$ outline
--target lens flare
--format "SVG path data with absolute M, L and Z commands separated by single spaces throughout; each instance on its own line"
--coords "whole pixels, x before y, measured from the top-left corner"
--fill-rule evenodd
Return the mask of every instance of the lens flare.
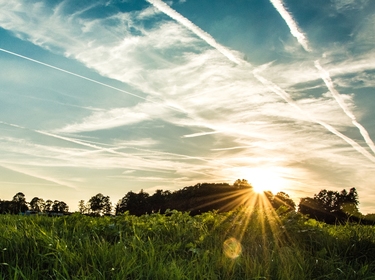
M 240 242 L 236 239 L 232 237 L 224 241 L 223 245 L 223 249 L 226 256 L 232 259 L 235 259 L 241 255 L 242 251 L 242 247 Z

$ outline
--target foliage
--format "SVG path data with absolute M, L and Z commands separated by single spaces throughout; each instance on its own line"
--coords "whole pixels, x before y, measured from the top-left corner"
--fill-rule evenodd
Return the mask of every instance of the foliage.
M 299 206 L 299 212 L 303 214 L 307 215 L 320 221 L 331 223 L 341 222 L 352 221 L 358 222 L 362 217 L 358 209 L 359 200 L 357 192 L 355 188 L 351 188 L 348 193 L 345 189 L 340 192 L 334 191 L 321 190 L 318 194 L 315 194 L 313 198 L 307 197 L 301 199 Z
M 296 206 L 294 202 L 289 196 L 289 195 L 284 192 L 279 192 L 275 195 L 272 194 L 272 192 L 268 191 L 264 193 L 266 194 L 265 195 L 268 199 L 273 208 L 277 210 L 278 209 L 281 207 L 285 208 L 285 212 L 295 211 L 295 208 Z
M 30 205 L 29 209 L 32 211 L 38 212 L 42 212 L 44 210 L 45 206 L 45 204 L 44 199 L 36 197 L 35 197 L 30 201 L 29 205 Z
M 242 208 L 235 211 L 223 213 L 209 212 L 199 215 L 192 216 L 185 212 L 168 211 L 164 214 L 151 214 L 138 217 L 127 213 L 114 217 L 90 217 L 78 214 L 63 217 L 0 215 L 0 279 L 150 279 L 294 279 L 298 280 L 309 279 L 372 279 L 375 274 L 375 227 L 346 224 L 339 226 L 327 225 L 293 212 L 279 217 L 274 212 L 259 208 L 251 210 Z
M 97 215 L 106 214 L 110 214 L 112 210 L 112 204 L 111 204 L 109 196 L 104 196 L 103 194 L 99 193 L 98 194 L 90 198 L 89 203 L 89 209 L 94 213 Z
M 61 214 L 69 212 L 69 206 L 65 202 L 57 200 L 50 200 L 44 201 L 44 199 L 37 197 L 35 197 L 28 203 L 24 194 L 20 192 L 13 197 L 12 201 L 0 201 L 0 214 L 6 214 L 4 213 L 15 214 L 24 213 L 28 210 L 35 213 L 61 213 Z
M 79 213 L 84 214 L 88 214 L 90 209 L 90 207 L 89 203 L 85 203 L 85 201 L 84 200 L 80 200 L 78 204 Z
M 172 209 L 185 212 L 189 212 L 192 216 L 216 210 L 220 213 L 235 210 L 242 207 L 251 205 L 255 208 L 259 206 L 258 194 L 253 191 L 253 186 L 244 179 L 238 179 L 231 185 L 224 183 L 201 183 L 172 192 L 168 191 L 157 190 L 152 196 L 142 190 L 138 193 L 131 191 L 124 195 L 115 206 L 115 215 L 120 215 L 127 212 L 132 215 L 138 216 L 155 213 L 165 214 L 168 209 Z M 375 219 L 371 215 L 363 216 L 358 209 L 359 202 L 356 188 L 351 188 L 348 193 L 345 189 L 340 192 L 327 190 L 322 190 L 313 197 L 302 198 L 299 203 L 298 212 L 320 221 L 332 224 L 338 223 L 353 222 L 365 224 L 374 224 Z M 14 196 L 12 201 L 0 201 L 0 213 L 9 213 L 14 214 L 23 213 L 27 210 L 37 213 L 43 212 L 53 214 L 53 213 L 64 214 L 68 213 L 69 207 L 65 202 L 57 200 L 53 201 L 35 197 L 28 204 L 23 193 L 19 192 Z M 112 204 L 109 197 L 99 193 L 89 199 L 86 204 L 84 200 L 79 200 L 79 213 L 93 216 L 112 215 Z M 296 211 L 296 205 L 286 192 L 279 192 L 275 195 L 268 191 L 263 194 L 266 199 L 266 204 L 278 212 L 284 214 Z
M 68 206 L 65 202 L 57 200 L 56 199 L 52 205 L 52 212 L 59 213 L 67 213 L 69 211 L 69 207 Z
M 217 210 L 223 212 L 233 210 L 246 204 L 246 202 L 251 194 L 256 195 L 252 191 L 252 186 L 244 180 L 238 180 L 232 185 L 224 183 L 201 183 L 178 190 L 173 192 L 158 190 L 151 196 L 142 190 L 138 194 L 131 191 L 126 194 L 118 203 L 116 207 L 116 214 L 120 214 L 127 211 L 131 214 L 139 216 L 148 213 L 164 213 L 168 209 L 174 209 L 180 211 L 189 211 L 191 215 L 195 215 L 210 211 Z

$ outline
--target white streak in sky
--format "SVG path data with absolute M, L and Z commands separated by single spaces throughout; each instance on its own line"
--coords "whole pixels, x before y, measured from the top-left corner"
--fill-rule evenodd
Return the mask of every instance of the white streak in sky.
M 185 135 L 184 135 L 180 138 L 190 138 L 203 136 L 208 135 L 214 134 L 221 133 L 221 131 L 213 131 L 209 132 L 203 132 L 191 134 Z
M 112 86 L 89 78 L 72 72 L 56 67 L 51 65 L 22 55 L 0 48 L 0 51 L 19 57 L 33 62 L 62 72 L 81 78 L 100 85 L 119 91 L 144 100 L 148 100 L 147 99 L 143 97 L 129 92 Z
M 234 63 L 239 65 L 243 63 L 243 61 L 234 55 L 230 50 L 218 43 L 216 41 L 211 35 L 204 31 L 189 20 L 170 7 L 170 6 L 160 0 L 146 0 L 159 10 L 178 22 L 194 33 L 208 44 L 217 50 Z
M 331 126 L 321 121 L 317 120 L 311 116 L 305 111 L 291 98 L 289 94 L 279 87 L 258 74 L 259 70 L 255 69 L 253 72 L 254 77 L 268 88 L 281 97 L 290 105 L 295 108 L 312 121 L 322 126 L 335 135 L 339 137 L 348 143 L 356 150 L 370 160 L 375 163 L 375 157 L 353 140 L 339 132 Z M 243 63 L 235 58 L 232 52 L 215 41 L 213 37 L 199 28 L 199 27 L 184 17 L 161 0 L 146 0 L 164 13 L 183 25 L 220 52 L 231 61 L 239 65 Z M 286 22 L 290 29 L 293 36 L 295 36 L 304 49 L 309 52 L 311 51 L 308 45 L 308 41 L 303 33 L 299 29 L 296 23 L 284 6 L 281 0 L 270 0 L 274 6 Z
M 120 89 L 104 83 L 95 80 L 63 69 L 31 58 L 24 56 L 14 52 L 9 51 L 5 49 L 0 48 L 0 51 L 19 57 L 33 62 L 53 69 L 66 73 L 91 82 L 104 86 L 123 93 L 130 95 L 149 102 L 163 106 L 178 112 L 182 112 L 180 109 L 158 102 L 153 101 L 139 95 Z
M 298 26 L 295 21 L 291 15 L 286 9 L 284 5 L 282 0 L 270 0 L 270 1 L 279 13 L 284 20 L 288 26 L 290 30 L 292 35 L 296 38 L 303 48 L 308 52 L 312 51 L 311 50 L 309 46 L 309 43 L 305 35 L 299 30 Z
M 58 185 L 71 188 L 76 190 L 76 186 L 62 182 L 53 178 L 37 174 L 34 173 L 19 167 L 12 166 L 8 164 L 0 163 L 0 166 L 6 169 L 22 174 L 39 179 L 46 181 L 51 182 Z
M 359 123 L 357 121 L 355 116 L 345 104 L 341 97 L 339 92 L 335 89 L 332 81 L 328 72 L 320 64 L 318 60 L 314 63 L 320 74 L 322 79 L 333 96 L 336 101 L 347 116 L 351 119 L 353 124 L 358 128 L 361 134 L 372 151 L 375 153 L 375 146 L 368 133 L 366 129 Z M 282 0 L 270 0 L 270 1 L 285 21 L 288 26 L 290 30 L 292 35 L 297 38 L 298 41 L 306 51 L 310 52 L 309 43 L 305 36 L 299 29 L 298 25 L 289 12 L 285 8 Z
M 39 130 L 35 130 L 26 128 L 18 125 L 6 123 L 7 122 L 0 121 L 1 124 L 7 125 L 18 128 L 28 130 L 30 130 L 36 133 L 47 136 L 66 141 L 72 143 L 88 147 L 97 150 L 104 152 L 107 152 L 113 154 L 129 157 L 130 155 L 122 152 L 118 152 L 114 149 L 108 148 L 104 148 L 94 144 L 92 144 L 75 139 L 68 137 L 62 136 L 47 132 Z
M 352 121 L 352 122 L 360 131 L 360 132 L 368 145 L 373 152 L 375 153 L 375 146 L 367 131 L 361 124 L 357 122 L 356 118 L 354 115 L 346 105 L 343 100 L 340 94 L 335 88 L 331 78 L 330 77 L 329 72 L 324 69 L 323 68 L 320 64 L 319 60 L 315 61 L 315 66 L 318 70 L 321 76 L 327 87 L 339 105 L 345 113 Z
M 244 149 L 254 147 L 252 146 L 237 146 L 235 147 L 221 148 L 209 149 L 212 151 L 226 151 L 240 149 Z
M 310 120 L 322 126 L 335 135 L 339 137 L 345 141 L 349 144 L 356 150 L 371 161 L 375 163 L 375 157 L 372 155 L 365 149 L 353 140 L 350 138 L 344 135 L 338 131 L 330 125 L 322 121 L 320 121 L 311 116 L 308 112 L 304 111 L 289 95 L 289 94 L 279 87 L 258 74 L 257 75 L 257 70 L 254 70 L 253 73 L 256 78 L 266 86 L 285 100 L 289 104 L 294 107 Z
M 55 134 L 44 131 L 38 130 L 29 129 L 19 125 L 11 124 L 6 122 L 0 121 L 0 125 L 1 124 L 14 127 L 21 129 L 30 130 L 36 133 L 47 136 L 66 141 L 72 143 L 88 147 L 94 149 L 97 151 L 106 152 L 126 157 L 128 158 L 133 156 L 127 153 L 115 151 L 118 149 L 116 148 L 106 148 L 96 145 L 98 143 L 94 142 L 81 141 L 76 139 Z M 207 159 L 200 157 L 189 156 L 180 154 L 155 151 L 146 149 L 142 149 L 134 147 L 130 147 L 122 146 L 121 149 L 126 148 L 137 150 L 160 155 L 167 155 L 176 156 L 185 159 L 198 160 L 208 162 L 212 162 L 212 159 Z M 103 144 L 99 143 L 100 145 L 105 145 Z M 158 167 L 157 169 L 163 169 Z M 146 162 L 147 160 L 143 158 Z

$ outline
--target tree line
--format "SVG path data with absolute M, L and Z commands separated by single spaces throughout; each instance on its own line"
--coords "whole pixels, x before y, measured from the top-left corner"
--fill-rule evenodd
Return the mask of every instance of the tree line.
M 132 215 L 140 216 L 145 214 L 158 213 L 165 214 L 168 209 L 188 212 L 192 215 L 196 215 L 213 210 L 220 212 L 230 211 L 243 206 L 257 207 L 261 200 L 255 199 L 256 195 L 251 184 L 245 179 L 238 179 L 232 185 L 225 183 L 201 183 L 172 192 L 168 191 L 158 190 L 152 195 L 142 190 L 137 193 L 131 191 L 126 194 L 113 206 L 109 196 L 99 193 L 90 198 L 87 202 L 80 200 L 78 204 L 79 212 L 86 215 L 98 216 L 107 215 L 120 215 L 126 212 Z M 285 192 L 279 192 L 275 195 L 269 191 L 264 192 L 264 197 L 267 201 L 266 205 L 280 212 L 289 212 L 294 211 L 326 223 L 364 222 L 375 221 L 375 214 L 362 215 L 358 209 L 359 201 L 357 192 L 355 188 L 351 188 L 348 192 L 344 189 L 340 192 L 323 190 L 311 197 L 302 198 L 298 206 L 294 202 Z M 27 212 L 52 214 L 57 213 L 65 214 L 69 213 L 69 207 L 65 202 L 57 200 L 44 200 L 36 196 L 28 203 L 24 194 L 19 192 L 9 201 L 0 200 L 0 213 L 18 214 Z
M 0 214 L 15 214 L 24 213 L 28 211 L 38 213 L 62 213 L 60 214 L 68 213 L 69 207 L 65 202 L 57 200 L 53 201 L 49 199 L 45 201 L 44 199 L 38 197 L 34 197 L 30 202 L 27 202 L 25 195 L 21 192 L 16 193 L 11 201 L 4 200 L 0 200 Z

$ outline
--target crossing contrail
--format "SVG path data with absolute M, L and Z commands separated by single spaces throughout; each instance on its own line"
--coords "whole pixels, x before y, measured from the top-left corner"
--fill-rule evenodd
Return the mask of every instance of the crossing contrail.
M 198 36 L 203 40 L 221 53 L 230 60 L 238 65 L 246 64 L 250 66 L 248 62 L 237 59 L 231 51 L 215 41 L 213 37 L 201 29 L 189 20 L 162 1 L 160 0 L 146 0 L 158 9 L 187 28 Z M 258 74 L 256 68 L 253 72 L 254 77 L 273 92 L 283 98 L 287 103 L 301 112 L 312 121 L 320 125 L 349 144 L 356 150 L 370 160 L 370 161 L 375 162 L 375 157 L 353 140 L 339 132 L 331 126 L 321 121 L 315 119 L 306 112 L 291 98 L 289 94 L 265 78 Z M 287 22 L 288 25 L 291 30 L 293 36 L 295 36 L 306 51 L 311 51 L 308 45 L 308 41 L 303 33 L 299 31 L 298 26 L 291 16 L 285 8 L 281 1 L 277 0 L 270 0 L 277 10 Z
M 307 112 L 302 109 L 294 100 L 292 100 L 288 93 L 276 85 L 266 79 L 262 77 L 257 74 L 256 70 L 254 70 L 254 74 L 258 79 L 260 81 L 269 88 L 270 88 L 292 106 L 302 113 L 305 116 L 312 121 L 322 126 L 335 135 L 339 137 L 345 141 L 349 144 L 356 150 L 371 161 L 375 163 L 375 157 L 372 155 L 365 149 L 353 140 L 339 132 L 335 128 L 328 124 L 322 121 L 316 119 Z
M 331 78 L 328 71 L 325 70 L 320 64 L 319 60 L 315 60 L 314 64 L 320 75 L 325 84 L 332 95 L 345 114 L 351 119 L 353 124 L 358 128 L 362 136 L 370 149 L 375 153 L 375 146 L 368 132 L 356 119 L 354 115 L 346 105 L 343 100 L 339 92 L 335 88 Z M 308 40 L 303 33 L 299 28 L 297 22 L 293 18 L 291 14 L 287 11 L 284 5 L 282 0 L 269 0 L 285 21 L 289 28 L 292 35 L 297 38 L 297 40 L 301 45 L 307 52 L 311 52 Z
M 311 50 L 309 46 L 309 43 L 305 35 L 300 31 L 298 26 L 297 24 L 291 15 L 286 9 L 282 1 L 280 0 L 269 0 L 276 9 L 284 20 L 288 26 L 290 30 L 292 35 L 296 38 L 303 48 L 308 52 L 312 51 Z
M 324 69 L 320 64 L 319 60 L 318 60 L 316 61 L 315 62 L 315 66 L 318 70 L 321 76 L 327 87 L 339 105 L 345 113 L 352 121 L 352 122 L 359 130 L 361 134 L 372 151 L 375 153 L 375 146 L 366 129 L 357 121 L 355 116 L 354 115 L 346 105 L 344 101 L 339 93 L 335 88 L 332 80 L 330 77 L 329 72 Z
M 195 34 L 203 40 L 221 53 L 234 63 L 241 64 L 244 62 L 230 51 L 230 50 L 218 43 L 216 41 L 211 35 L 204 31 L 189 20 L 170 7 L 170 6 L 160 0 L 145 0 L 147 1 L 159 10 L 178 22 L 184 26 Z

